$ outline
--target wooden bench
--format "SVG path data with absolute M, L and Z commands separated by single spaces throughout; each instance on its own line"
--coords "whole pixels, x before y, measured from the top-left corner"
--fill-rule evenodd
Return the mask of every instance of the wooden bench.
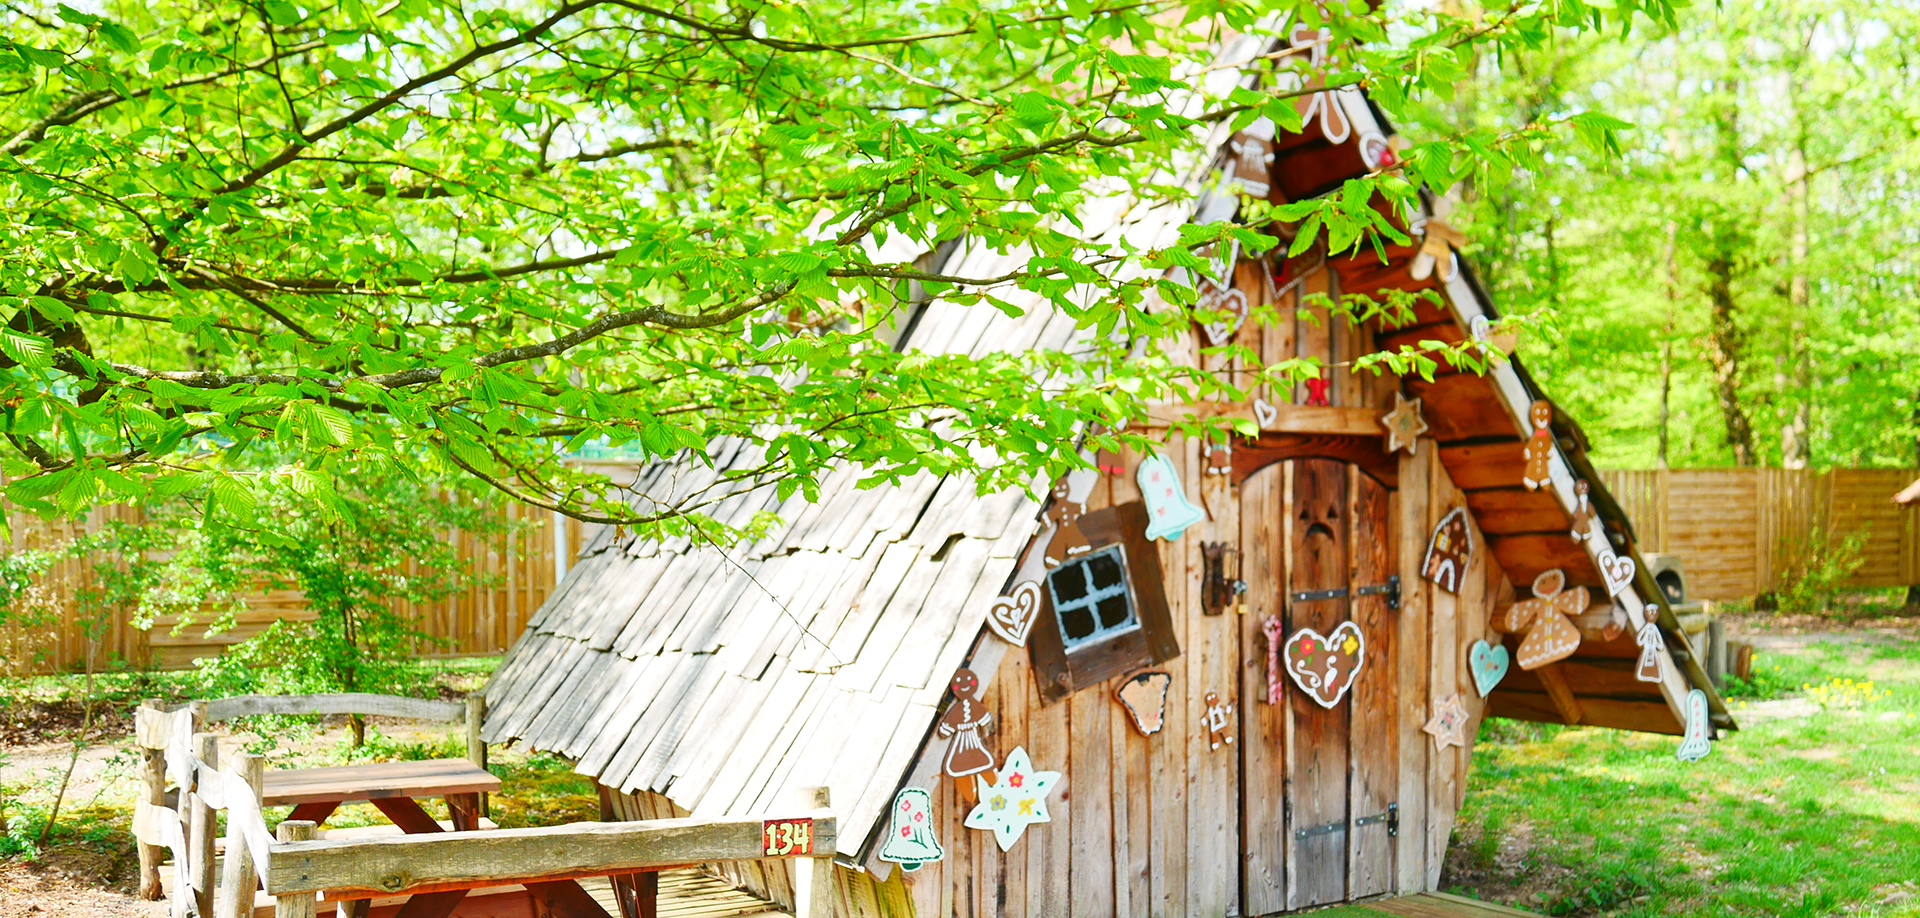
M 144 757 L 135 829 L 142 869 L 140 895 L 155 900 L 165 894 L 159 869 L 168 847 L 194 861 L 188 883 L 197 914 L 212 915 L 216 849 L 214 813 L 231 797 L 244 798 L 244 814 L 228 813 L 228 823 L 253 835 L 249 848 L 263 851 L 269 840 L 258 812 L 261 806 L 292 805 L 291 819 L 321 823 L 343 803 L 365 801 L 374 805 L 403 833 L 447 831 L 415 802 L 418 797 L 445 797 L 454 830 L 482 828 L 486 794 L 499 788 L 499 780 L 486 770 L 487 750 L 479 735 L 485 704 L 479 695 L 457 702 L 357 693 L 327 695 L 269 696 L 253 695 L 191 702 L 168 711 L 155 700 L 144 701 L 136 717 L 136 741 Z M 464 723 L 469 758 L 268 771 L 252 756 L 235 757 L 249 774 L 224 775 L 218 771 L 218 741 L 203 730 L 209 722 L 258 715 L 332 715 L 373 715 Z M 175 795 L 165 791 L 169 777 L 181 787 Z M 183 900 L 176 898 L 175 914 L 185 913 Z M 240 905 L 231 905 L 234 915 L 245 911 Z M 196 787 L 201 780 L 209 782 L 206 791 Z

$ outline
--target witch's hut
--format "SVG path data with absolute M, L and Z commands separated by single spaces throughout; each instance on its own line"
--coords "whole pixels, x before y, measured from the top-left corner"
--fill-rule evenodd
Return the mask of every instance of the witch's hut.
M 1155 423 L 1211 412 L 1255 419 L 1262 434 L 1222 445 L 1176 437 L 1160 454 L 1108 456 L 1040 503 L 1017 491 L 981 497 L 970 480 L 922 475 L 893 488 L 857 489 L 858 470 L 843 469 L 811 504 L 762 488 L 719 508 L 730 521 L 771 509 L 784 524 L 760 543 L 731 550 L 598 531 L 487 686 L 486 740 L 558 752 L 599 784 L 609 819 L 754 813 L 799 785 L 829 785 L 840 819 L 839 897 L 846 915 L 1259 915 L 1435 889 L 1483 715 L 1684 735 L 1688 756 L 1732 723 L 1636 554 L 1634 530 L 1589 465 L 1583 432 L 1549 402 L 1518 360 L 1497 355 L 1485 375 L 1443 366 L 1432 382 L 1341 370 L 1356 355 L 1422 341 L 1498 340 L 1494 308 L 1448 243 L 1452 231 L 1417 214 L 1426 243 L 1356 256 L 1243 259 L 1202 298 L 1291 309 L 1308 297 L 1434 291 L 1408 325 L 1299 322 L 1195 325 L 1182 359 L 1201 362 L 1200 347 L 1235 339 L 1266 361 L 1312 356 L 1334 370 L 1295 391 L 1257 391 L 1247 404 L 1165 405 Z M 1283 201 L 1325 194 L 1393 157 L 1392 131 L 1358 90 L 1320 93 L 1304 134 L 1251 130 L 1211 138 L 1218 157 L 1191 180 L 1206 190 L 1192 210 L 1140 209 L 1104 228 L 1107 238 L 1172 239 L 1183 221 L 1232 219 L 1239 185 Z M 1021 317 L 934 300 L 918 303 L 898 346 L 936 354 L 1069 346 L 1075 322 L 1037 306 Z M 633 492 L 664 503 L 756 458 L 753 448 L 731 445 L 705 463 L 664 463 L 641 470 Z M 772 865 L 715 866 L 775 900 L 791 896 L 788 876 Z M 964 274 L 991 276 L 1001 255 L 964 244 L 940 255 Z M 1249 61 L 1273 39 L 1248 35 L 1226 44 L 1225 59 Z

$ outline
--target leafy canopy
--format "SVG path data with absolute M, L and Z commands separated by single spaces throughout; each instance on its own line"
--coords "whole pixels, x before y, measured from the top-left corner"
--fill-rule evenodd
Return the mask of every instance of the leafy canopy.
M 1331 29 L 1338 51 L 1313 79 L 1365 86 L 1389 116 L 1468 77 L 1472 61 L 1649 16 L 1671 21 L 1670 0 L 1551 0 L 1488 10 L 1240 0 L 1180 4 L 1121 0 L 928 0 L 912 3 L 583 0 L 490 2 L 107 2 L 94 7 L 9 5 L 0 54 L 0 302 L 11 313 L 0 339 L 8 500 L 43 513 L 204 493 L 211 518 L 256 520 L 268 482 L 337 505 L 336 474 L 382 465 L 466 476 L 582 519 L 677 527 L 732 491 L 770 483 L 810 490 L 835 460 L 854 460 L 878 483 L 921 471 L 975 473 L 983 488 L 1022 484 L 1080 462 L 1068 447 L 1088 422 L 1141 416 L 1144 401 L 1242 392 L 1166 360 L 1129 358 L 1188 328 L 1189 292 L 1167 275 L 1230 233 L 1253 252 L 1279 244 L 1263 220 L 1285 220 L 1342 248 L 1400 236 L 1372 204 L 1534 161 L 1559 124 L 1604 149 L 1621 123 L 1585 111 L 1434 138 L 1338 194 L 1187 232 L 1164 251 L 1084 239 L 1080 210 L 1096 195 L 1126 191 L 1145 205 L 1184 201 L 1193 191 L 1170 166 L 1197 161 L 1208 129 L 1266 119 L 1298 131 L 1299 82 L 1265 72 L 1309 68 L 1305 55 L 1270 53 L 1238 84 L 1200 81 L 1222 37 L 1299 18 Z M 885 337 L 914 299 L 932 296 L 1014 311 L 1015 290 L 1074 317 L 1088 333 L 1074 351 L 968 357 L 895 352 Z M 602 443 L 664 457 L 733 436 L 764 446 L 764 462 L 674 503 L 638 510 L 608 496 L 605 479 L 561 461 L 567 452 Z M 991 277 L 934 273 L 919 253 L 959 240 L 1021 255 L 1017 270 Z

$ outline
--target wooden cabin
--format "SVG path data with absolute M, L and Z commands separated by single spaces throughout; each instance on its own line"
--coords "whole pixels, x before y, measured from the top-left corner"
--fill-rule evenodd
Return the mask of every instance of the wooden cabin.
M 1099 471 L 1070 476 L 1043 502 L 1017 491 L 979 497 L 972 480 L 921 475 L 896 487 L 858 490 L 856 468 L 835 473 L 812 504 L 762 488 L 718 508 L 722 520 L 774 510 L 785 524 L 759 543 L 727 550 L 599 531 L 488 684 L 485 739 L 560 753 L 599 783 L 608 819 L 753 813 L 776 804 L 793 786 L 828 785 L 840 819 L 837 897 L 845 916 L 1261 915 L 1436 890 L 1480 719 L 1493 716 L 1683 735 L 1683 756 L 1732 724 L 1636 552 L 1634 531 L 1589 465 L 1586 439 L 1514 359 L 1496 356 L 1485 375 L 1443 366 L 1432 381 L 1349 372 L 1356 355 L 1426 340 L 1467 341 L 1498 315 L 1440 225 L 1428 225 L 1424 243 L 1349 257 L 1241 258 L 1202 300 L 1292 310 L 1310 297 L 1432 291 L 1410 323 L 1353 325 L 1312 315 L 1278 323 L 1197 323 L 1177 356 L 1192 362 L 1214 341 L 1237 340 L 1266 362 L 1309 356 L 1332 368 L 1322 382 L 1253 394 L 1245 404 L 1162 405 L 1149 426 L 1210 413 L 1255 419 L 1261 435 L 1213 443 L 1174 435 L 1156 455 L 1099 455 Z M 1232 219 L 1239 186 L 1282 200 L 1321 195 L 1391 159 L 1392 131 L 1357 90 L 1326 93 L 1302 135 L 1216 134 L 1217 157 L 1190 169 L 1199 203 L 1186 210 L 1111 207 L 1107 238 L 1172 239 L 1182 221 Z M 1029 299 L 1025 316 L 931 300 L 917 304 L 899 346 L 932 353 L 1072 347 L 1075 323 Z M 704 463 L 665 463 L 640 470 L 633 500 L 669 500 L 757 460 L 754 447 L 725 443 Z M 774 868 L 711 866 L 772 900 L 791 901 L 791 879 Z M 1007 257 L 965 244 L 941 254 L 950 273 L 994 275 Z M 1226 58 L 1250 61 L 1271 39 L 1245 36 L 1225 45 Z M 1514 660 L 1484 698 L 1473 667 L 1492 677 L 1498 659 Z

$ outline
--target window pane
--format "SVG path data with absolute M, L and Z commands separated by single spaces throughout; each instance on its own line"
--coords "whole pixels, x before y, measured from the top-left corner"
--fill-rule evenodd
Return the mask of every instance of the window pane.
M 1085 565 L 1088 575 L 1092 582 L 1092 586 L 1095 591 L 1124 585 L 1124 571 L 1117 556 L 1110 554 L 1100 554 L 1088 558 Z
M 1069 608 L 1061 614 L 1061 624 L 1066 638 L 1069 643 L 1086 640 L 1095 633 L 1097 627 L 1090 607 L 1082 605 Z
M 1097 606 L 1100 626 L 1103 629 L 1115 629 L 1129 622 L 1132 617 L 1127 595 L 1122 593 L 1100 601 Z
M 1088 591 L 1083 565 L 1076 563 L 1066 563 L 1049 575 L 1057 606 L 1084 601 Z

